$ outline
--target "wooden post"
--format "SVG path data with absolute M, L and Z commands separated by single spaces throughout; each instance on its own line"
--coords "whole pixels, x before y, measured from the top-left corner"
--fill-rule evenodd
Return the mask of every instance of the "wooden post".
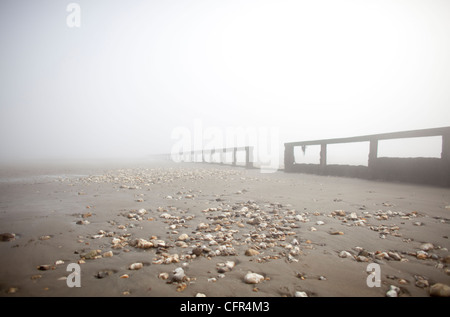
M 370 141 L 370 145 L 368 161 L 368 166 L 369 168 L 373 167 L 376 162 L 378 150 L 378 140 L 376 139 L 371 139 Z
M 253 147 L 247 146 L 245 147 L 246 157 L 246 168 L 253 168 L 253 157 L 252 153 L 253 151 Z
M 447 133 L 442 135 L 442 150 L 441 154 L 442 168 L 443 173 L 441 174 L 446 175 L 443 180 L 443 184 L 446 186 L 450 186 L 450 133 Z
M 320 164 L 321 168 L 325 168 L 327 163 L 327 144 L 325 143 L 321 143 L 320 160 Z
M 442 137 L 442 147 L 441 158 L 449 163 L 450 163 L 450 133 L 446 134 L 443 134 Z
M 284 169 L 286 172 L 290 172 L 293 171 L 293 166 L 295 163 L 294 152 L 294 148 L 293 146 L 289 144 L 285 144 L 284 159 Z

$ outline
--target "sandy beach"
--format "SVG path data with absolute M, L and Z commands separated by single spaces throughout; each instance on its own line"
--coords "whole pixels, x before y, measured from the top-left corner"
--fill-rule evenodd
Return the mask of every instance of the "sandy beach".
M 290 297 L 304 295 L 311 297 L 357 296 L 380 297 L 391 295 L 406 297 L 428 297 L 434 284 L 450 285 L 450 243 L 448 238 L 450 225 L 450 188 L 279 172 L 264 175 L 257 169 L 188 163 L 154 164 L 126 167 L 86 167 L 13 171 L 2 170 L 0 184 L 0 249 L 0 293 L 2 297 L 45 296 L 192 297 L 202 295 L 209 297 Z M 81 287 L 69 287 L 67 266 L 72 263 L 79 264 Z M 369 287 L 367 266 L 372 263 L 379 264 L 381 282 L 379 286 Z M 246 278 L 249 271 L 263 277 L 254 284 L 249 284 Z

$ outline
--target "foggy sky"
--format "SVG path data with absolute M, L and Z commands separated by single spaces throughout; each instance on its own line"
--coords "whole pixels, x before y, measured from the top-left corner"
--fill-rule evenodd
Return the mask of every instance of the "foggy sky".
M 280 142 L 361 135 L 445 126 L 450 126 L 450 1 L 408 0 L 344 1 L 206 0 L 122 1 L 1 0 L 0 8 L 0 161 L 22 158 L 99 158 L 142 157 L 157 153 L 169 153 L 174 142 L 170 134 L 177 127 L 193 128 L 194 120 L 201 120 L 203 125 L 221 128 L 243 126 L 278 127 Z M 71 1 L 80 4 L 81 28 L 71 28 L 66 24 L 67 6 Z

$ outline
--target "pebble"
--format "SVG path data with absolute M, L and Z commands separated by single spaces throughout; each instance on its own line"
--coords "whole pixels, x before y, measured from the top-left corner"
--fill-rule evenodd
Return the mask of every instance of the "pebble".
M 398 286 L 391 285 L 389 291 L 387 291 L 386 296 L 389 297 L 398 297 L 398 293 L 400 292 L 400 288 L 396 287 Z
M 419 259 L 423 260 L 428 258 L 428 253 L 424 251 L 418 251 L 416 255 L 417 259 Z
M 430 296 L 441 297 L 450 297 L 450 286 L 447 285 L 442 283 L 436 283 L 431 286 L 429 291 L 430 295 Z
M 429 251 L 434 249 L 434 245 L 431 243 L 425 243 L 421 245 L 420 248 L 423 251 Z
M 8 294 L 14 294 L 14 293 L 18 292 L 19 288 L 15 287 L 11 287 L 5 292 Z
M 36 267 L 38 268 L 37 269 L 42 271 L 49 270 L 52 268 L 50 265 L 40 265 Z
M 185 272 L 184 272 L 183 268 L 179 267 L 172 272 L 173 273 L 172 280 L 174 282 L 181 282 L 185 280 L 186 278 Z
M 99 257 L 100 251 L 101 250 L 92 250 L 88 252 L 80 255 L 82 259 L 90 260 L 91 259 L 97 259 Z
M 104 253 L 103 253 L 102 257 L 112 257 L 113 256 L 113 252 L 112 251 L 108 251 Z
M 390 258 L 396 261 L 401 261 L 402 257 L 396 252 L 393 252 L 389 251 L 388 254 Z
M 356 257 L 356 260 L 359 262 L 367 262 L 370 260 L 365 256 L 360 255 Z
M 352 258 L 351 252 L 350 254 L 348 251 L 342 251 L 339 253 L 339 257 L 344 258 L 348 258 L 346 257 L 351 258 Z
M 127 268 L 130 270 L 138 270 L 142 268 L 143 267 L 143 263 L 139 262 L 137 262 L 132 264 Z
M 189 237 L 188 235 L 184 233 L 185 234 L 181 234 L 178 238 L 179 241 L 184 241 L 188 239 Z
M 246 256 L 253 256 L 261 254 L 259 253 L 260 252 L 254 249 L 250 248 L 246 250 L 245 253 Z
M 250 272 L 249 272 L 245 275 L 244 279 L 245 283 L 250 284 L 257 284 L 263 281 L 264 280 L 264 276 L 261 275 L 256 273 Z

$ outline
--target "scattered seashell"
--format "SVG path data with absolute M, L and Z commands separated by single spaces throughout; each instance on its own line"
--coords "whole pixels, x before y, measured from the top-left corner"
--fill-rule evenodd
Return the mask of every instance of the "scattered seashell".
M 38 268 L 37 269 L 42 271 L 49 270 L 52 268 L 50 265 L 40 265 L 36 267 Z
M 174 282 L 180 282 L 186 279 L 186 276 L 184 271 L 183 268 L 179 267 L 172 272 L 173 273 L 172 280 Z
M 245 253 L 246 256 L 253 256 L 261 254 L 259 253 L 260 252 L 252 248 L 250 248 L 246 250 Z
M 250 272 L 249 272 L 245 275 L 244 279 L 245 283 L 250 284 L 257 284 L 263 281 L 264 280 L 264 276 L 261 275 L 256 273 Z
M 4 242 L 8 242 L 14 240 L 16 235 L 13 233 L 4 233 L 0 234 L 0 241 Z
M 102 257 L 112 257 L 113 256 L 113 252 L 112 251 L 108 251 L 104 253 L 103 253 Z
M 138 270 L 142 268 L 143 267 L 143 263 L 139 262 L 137 262 L 132 264 L 131 264 L 128 269 L 131 270 Z

